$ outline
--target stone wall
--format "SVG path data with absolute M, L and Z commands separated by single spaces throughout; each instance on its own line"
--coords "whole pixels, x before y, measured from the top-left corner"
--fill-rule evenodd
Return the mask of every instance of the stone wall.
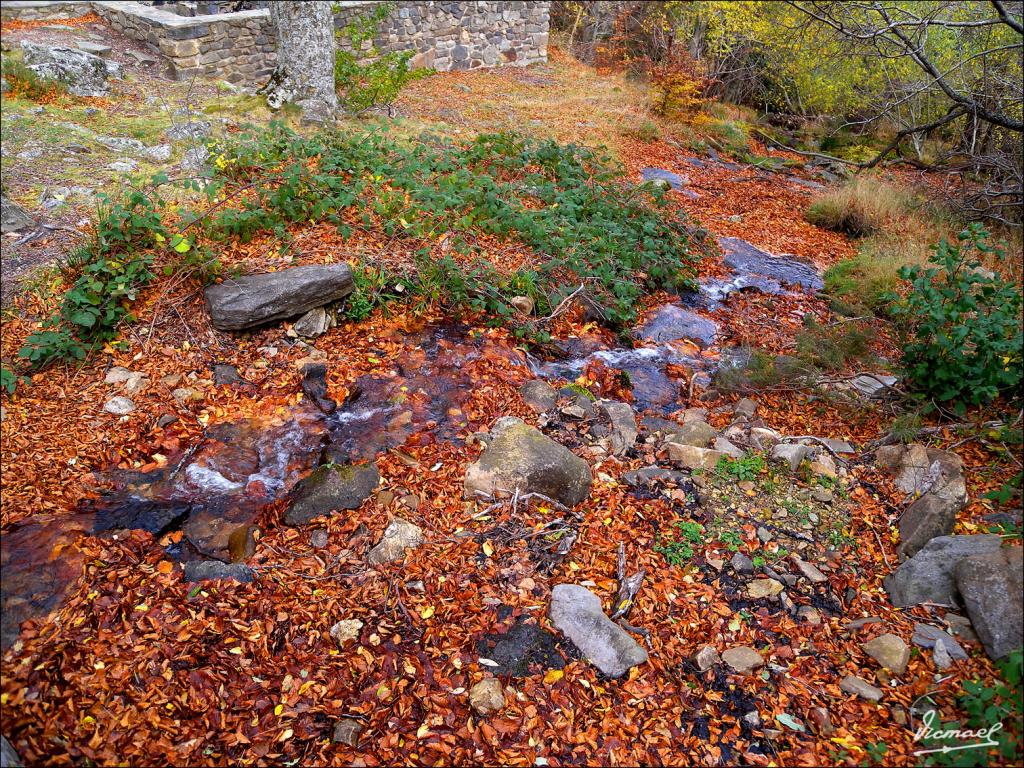
M 3 4 L 4 18 L 42 18 L 40 14 L 71 15 L 88 12 L 89 6 L 119 32 L 145 43 L 168 58 L 173 76 L 182 81 L 198 75 L 254 84 L 271 71 L 276 57 L 274 36 L 267 9 L 208 15 L 184 16 L 139 2 L 94 0 L 91 4 L 76 2 L 27 2 Z M 509 65 L 521 66 L 546 60 L 550 2 L 518 0 L 413 0 L 397 3 L 393 12 L 381 25 L 375 44 L 380 52 L 415 50 L 412 66 L 445 71 Z M 334 21 L 340 28 L 376 4 L 367 0 L 342 1 Z

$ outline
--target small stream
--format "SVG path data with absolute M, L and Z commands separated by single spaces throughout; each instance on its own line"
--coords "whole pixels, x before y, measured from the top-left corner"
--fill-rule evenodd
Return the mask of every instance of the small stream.
M 268 505 L 286 496 L 293 486 L 322 462 L 363 462 L 414 439 L 418 444 L 455 440 L 472 429 L 464 410 L 475 386 L 474 368 L 498 364 L 509 370 L 526 364 L 535 376 L 556 382 L 574 380 L 595 363 L 628 374 L 636 410 L 667 414 L 678 409 L 686 382 L 679 373 L 710 377 L 718 366 L 740 362 L 734 350 L 715 351 L 716 325 L 696 311 L 720 305 L 736 290 L 782 293 L 788 285 L 816 290 L 822 285 L 814 269 L 799 261 L 774 257 L 734 238 L 722 238 L 726 264 L 735 271 L 731 278 L 703 281 L 697 294 L 656 309 L 634 333 L 634 347 L 608 346 L 598 338 L 563 340 L 559 359 L 540 360 L 456 323 L 431 325 L 410 333 L 395 332 L 381 340 L 380 359 L 394 360 L 391 368 L 355 379 L 347 399 L 327 415 L 308 399 L 286 413 L 212 425 L 201 442 L 169 460 L 166 466 L 147 472 L 116 470 L 103 476 L 109 488 L 99 499 L 83 502 L 78 515 L 56 521 L 24 523 L 3 534 L 1 557 L 5 575 L 0 596 L 4 617 L 3 648 L 13 641 L 22 620 L 49 612 L 81 573 L 74 543 L 79 535 L 119 529 L 144 529 L 158 537 L 171 530 L 184 530 L 182 545 L 171 553 L 180 559 L 237 559 L 234 543 Z

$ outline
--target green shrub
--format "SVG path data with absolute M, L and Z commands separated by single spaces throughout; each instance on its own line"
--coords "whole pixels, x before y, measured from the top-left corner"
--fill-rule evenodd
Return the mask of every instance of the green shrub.
M 212 185 L 213 193 L 231 183 L 248 188 L 241 206 L 224 209 L 206 221 L 206 234 L 212 238 L 238 237 L 244 241 L 267 229 L 287 240 L 290 223 L 325 221 L 335 224 L 344 238 L 356 227 L 382 229 L 385 235 L 415 245 L 417 257 L 409 295 L 448 306 L 466 305 L 502 320 L 517 317 L 509 299 L 525 293 L 535 300 L 537 314 L 545 313 L 583 282 L 593 300 L 602 306 L 607 325 L 624 329 L 635 320 L 637 301 L 646 291 L 689 287 L 693 271 L 685 218 L 670 209 L 662 193 L 630 185 L 609 158 L 582 147 L 535 140 L 509 133 L 481 135 L 467 144 L 425 142 L 408 145 L 381 133 L 325 133 L 301 138 L 277 123 L 268 130 L 252 132 L 214 151 L 224 156 Z M 520 241 L 539 257 L 513 274 L 501 274 L 484 258 L 476 235 L 482 233 Z M 442 233 L 446 236 L 446 255 L 435 257 L 432 247 Z
M 388 106 L 394 102 L 402 88 L 410 82 L 427 74 L 427 70 L 410 70 L 409 65 L 415 51 L 395 51 L 382 54 L 372 45 L 379 25 L 390 15 L 396 6 L 394 2 L 376 4 L 371 12 L 359 15 L 351 22 L 335 32 L 339 42 L 335 54 L 335 83 L 339 93 L 340 104 L 349 112 L 357 115 L 378 106 Z
M 893 304 L 893 314 L 905 324 L 908 333 L 903 349 L 902 364 L 909 382 L 920 392 L 940 402 L 954 402 L 959 411 L 966 405 L 989 402 L 1005 392 L 1017 394 L 1022 378 L 1022 294 L 1016 286 L 981 268 L 978 256 L 994 252 L 1001 257 L 1001 250 L 988 245 L 988 231 L 975 222 L 959 235 L 959 245 L 942 240 L 936 248 L 929 267 L 903 267 L 900 276 L 912 282 L 908 297 Z

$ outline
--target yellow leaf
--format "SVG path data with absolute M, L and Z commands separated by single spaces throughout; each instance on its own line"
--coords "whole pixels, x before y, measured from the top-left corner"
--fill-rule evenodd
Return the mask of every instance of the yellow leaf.
M 237 655 L 241 655 L 243 651 L 241 647 L 237 647 L 230 648 L 229 653 Z
M 382 684 L 376 691 L 376 695 L 378 699 L 382 700 L 386 698 L 390 695 L 390 690 L 386 684 Z
M 291 738 L 293 734 L 293 730 L 289 728 L 284 731 L 278 739 L 278 741 L 286 741 Z
M 279 703 L 275 708 L 274 711 L 275 716 L 280 716 L 284 709 L 284 705 Z
M 731 631 L 738 631 L 741 627 L 741 622 L 739 618 L 734 618 L 729 622 L 728 629 Z
M 427 724 L 422 724 L 418 729 L 416 735 L 417 739 L 421 739 L 430 734 L 429 728 Z
M 492 544 L 488 541 L 485 541 L 483 545 L 482 544 L 483 553 L 488 557 L 492 556 L 494 551 Z
M 564 671 L 559 669 L 551 669 L 544 675 L 543 682 L 547 685 L 551 685 L 564 677 Z
M 432 606 L 427 606 L 421 610 L 420 614 L 422 619 L 428 619 L 432 617 L 435 612 L 435 608 Z

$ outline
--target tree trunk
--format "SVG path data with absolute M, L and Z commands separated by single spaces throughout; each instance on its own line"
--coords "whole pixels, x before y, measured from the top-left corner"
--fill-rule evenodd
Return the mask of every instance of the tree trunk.
M 271 109 L 279 109 L 285 102 L 293 103 L 302 108 L 304 118 L 320 122 L 334 116 L 338 106 L 334 80 L 335 38 L 331 1 L 309 1 L 279 0 L 270 4 L 270 16 L 277 35 L 277 65 L 264 89 Z

